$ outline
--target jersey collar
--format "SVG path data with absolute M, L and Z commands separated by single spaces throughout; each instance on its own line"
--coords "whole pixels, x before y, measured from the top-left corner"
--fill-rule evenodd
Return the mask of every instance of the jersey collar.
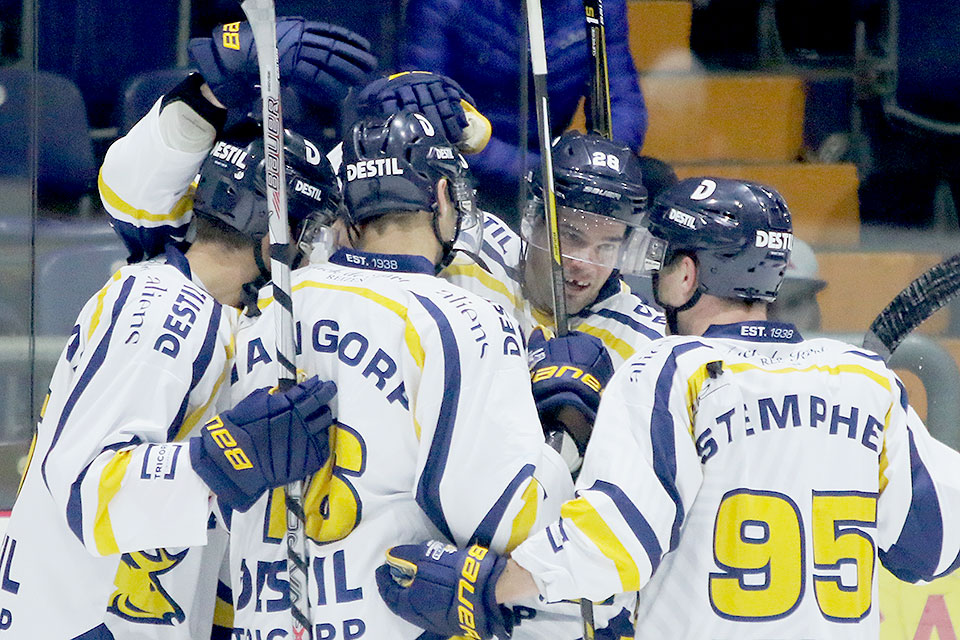
M 798 330 L 793 324 L 769 321 L 750 321 L 721 325 L 712 325 L 704 332 L 703 337 L 710 337 L 734 339 L 757 342 L 798 343 L 804 340 Z
M 329 262 L 343 266 L 378 271 L 417 273 L 435 275 L 436 271 L 435 265 L 425 257 L 403 254 L 388 254 L 358 251 L 353 249 L 340 248 L 329 258 Z
M 166 262 L 179 270 L 188 280 L 192 280 L 190 265 L 184 253 L 171 244 L 167 244 L 165 251 L 165 256 Z

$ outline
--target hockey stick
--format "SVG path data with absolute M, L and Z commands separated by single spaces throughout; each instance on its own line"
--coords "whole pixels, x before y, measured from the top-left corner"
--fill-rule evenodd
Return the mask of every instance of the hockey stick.
M 583 0 L 583 4 L 590 47 L 591 63 L 591 82 L 587 125 L 587 129 L 609 140 L 613 138 L 610 97 L 609 92 L 609 81 L 602 0 Z M 583 597 L 580 601 L 580 611 L 583 622 L 584 640 L 595 640 L 595 624 L 593 602 Z
M 556 331 L 556 336 L 564 336 L 568 331 L 567 313 L 564 292 L 564 279 L 561 258 L 561 250 L 556 206 L 549 119 L 547 84 L 547 68 L 542 16 L 540 0 L 526 0 L 527 23 L 530 48 L 530 57 L 533 74 L 538 127 L 545 222 L 549 237 L 549 246 L 551 254 L 551 279 Z
M 278 305 L 276 328 L 276 349 L 278 387 L 283 391 L 296 383 L 296 372 L 291 290 L 291 271 L 287 259 L 290 241 L 287 208 L 284 147 L 284 133 L 280 100 L 279 64 L 276 40 L 276 18 L 274 0 L 242 0 L 241 6 L 250 24 L 256 46 L 261 88 L 270 247 L 270 266 L 274 297 Z M 287 559 L 293 635 L 296 639 L 312 638 L 309 612 L 308 571 L 302 500 L 302 483 L 298 481 L 286 485 L 287 529 L 286 533 Z
M 934 266 L 914 280 L 896 296 L 878 315 L 871 324 L 863 339 L 863 346 L 875 352 L 887 361 L 905 337 L 934 313 L 943 307 L 960 292 L 960 253 L 946 259 Z
M 611 108 L 609 90 L 609 81 L 602 0 L 583 0 L 585 14 L 591 54 L 591 82 L 589 118 L 587 124 L 587 129 L 608 139 L 612 139 L 612 129 Z

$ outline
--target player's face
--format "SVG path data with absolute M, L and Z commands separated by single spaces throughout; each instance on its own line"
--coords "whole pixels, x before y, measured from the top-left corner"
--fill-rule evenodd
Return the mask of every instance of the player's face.
M 558 213 L 560 242 L 563 253 L 562 260 L 565 298 L 568 314 L 576 314 L 594 301 L 603 285 L 613 272 L 626 234 L 626 225 L 611 218 L 583 212 L 560 206 Z M 545 225 L 539 222 L 533 229 L 527 257 L 525 283 L 528 295 L 534 305 L 542 309 L 550 309 L 552 305 L 549 244 Z

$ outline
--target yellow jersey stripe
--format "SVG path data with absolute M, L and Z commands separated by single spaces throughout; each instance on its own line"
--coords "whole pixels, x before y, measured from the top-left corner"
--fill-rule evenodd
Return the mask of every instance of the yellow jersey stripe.
M 232 603 L 226 601 L 218 595 L 215 602 L 215 607 L 213 619 L 213 626 L 220 627 L 225 629 L 232 630 L 234 626 L 234 611 Z
M 477 264 L 454 264 L 444 269 L 443 276 L 462 276 L 472 278 L 477 280 L 484 286 L 494 292 L 502 295 L 508 299 L 510 303 L 514 308 L 518 307 L 517 297 L 509 291 L 503 283 L 495 278 Z
M 98 502 L 93 527 L 94 539 L 98 552 L 104 556 L 119 553 L 109 514 L 109 506 L 110 502 L 120 490 L 122 480 L 132 459 L 132 450 L 117 452 L 105 466 L 101 474 L 98 492 Z
M 615 336 L 609 331 L 586 323 L 582 323 L 576 327 L 576 330 L 592 335 L 598 338 L 610 349 L 614 351 L 618 354 L 625 360 L 631 358 L 635 353 L 635 349 L 626 342 Z
M 634 561 L 625 548 L 594 508 L 585 498 L 578 498 L 567 502 L 561 507 L 561 517 L 569 520 L 594 543 L 601 552 L 614 563 L 620 578 L 623 592 L 635 591 L 639 589 L 640 583 L 639 571 Z
M 419 368 L 423 368 L 425 356 L 420 337 L 410 321 L 408 315 L 408 308 L 398 302 L 368 288 L 333 284 L 307 280 L 305 280 L 291 287 L 294 292 L 305 288 L 313 288 L 333 290 L 354 294 L 372 301 L 388 309 L 406 321 L 405 338 L 408 349 Z M 259 309 L 264 309 L 275 301 L 272 296 L 261 299 L 258 303 Z
M 122 213 L 138 221 L 163 222 L 180 222 L 187 211 L 192 210 L 194 191 L 192 186 L 180 199 L 167 214 L 158 214 L 134 207 L 125 201 L 108 186 L 102 177 L 102 169 L 98 177 L 98 187 L 104 203 Z
M 886 444 L 890 423 L 891 415 L 894 407 L 892 403 L 885 416 L 883 431 L 883 438 L 879 458 L 879 493 L 882 494 L 886 487 L 889 481 L 886 475 L 886 471 L 889 465 L 889 461 Z
M 785 373 L 803 373 L 815 371 L 828 373 L 830 375 L 839 375 L 845 373 L 865 376 L 889 392 L 891 388 L 890 381 L 886 377 L 860 365 L 844 364 L 832 366 L 820 365 L 812 365 L 802 369 L 794 367 L 789 367 L 778 369 L 769 369 L 749 363 L 737 363 L 733 364 L 725 364 L 724 369 L 733 373 L 740 373 L 752 370 L 762 371 L 766 373 L 780 374 Z
M 707 365 L 706 363 L 700 367 L 688 378 L 687 385 L 687 408 L 690 421 L 689 424 L 689 432 L 692 437 L 694 433 L 694 415 L 698 401 L 700 392 L 704 383 L 708 376 Z
M 110 281 L 99 291 L 96 297 L 97 303 L 90 322 L 90 326 L 88 330 L 87 340 L 91 339 L 100 321 L 103 312 L 106 294 L 113 284 L 120 280 L 122 273 L 118 270 L 112 277 Z
M 507 553 L 511 551 L 527 538 L 536 520 L 538 511 L 539 483 L 532 477 L 522 495 L 522 506 L 513 521 L 510 537 L 506 549 Z

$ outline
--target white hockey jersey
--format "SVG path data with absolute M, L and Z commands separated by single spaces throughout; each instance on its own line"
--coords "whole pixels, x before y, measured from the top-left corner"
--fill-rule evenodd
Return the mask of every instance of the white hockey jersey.
M 471 257 L 460 254 L 439 276 L 506 308 L 517 318 L 526 337 L 538 325 L 553 326 L 552 314 L 545 314 L 532 306 L 524 295 L 521 256 L 521 238 L 502 221 L 488 213 L 484 213 L 483 244 L 479 255 L 482 267 Z M 595 336 L 604 343 L 616 368 L 638 351 L 646 348 L 650 341 L 662 337 L 665 332 L 665 319 L 662 313 L 648 305 L 617 276 L 613 276 L 602 287 L 595 302 L 569 318 L 569 328 Z
M 293 295 L 299 350 L 297 365 L 305 374 L 335 381 L 339 389 L 334 403 L 337 419 L 331 463 L 314 477 L 305 494 L 310 561 L 309 594 L 315 638 L 417 638 L 422 632 L 389 612 L 377 590 L 373 573 L 389 547 L 442 536 L 461 545 L 477 538 L 500 550 L 511 549 L 530 533 L 542 508 L 543 494 L 562 495 L 573 487 L 561 458 L 545 445 L 532 397 L 524 349 L 515 321 L 500 308 L 434 276 L 432 263 L 423 258 L 339 250 L 329 264 L 306 267 L 293 273 Z M 230 531 L 237 638 L 269 638 L 290 626 L 283 489 L 276 489 L 244 513 L 232 513 Z M 276 304 L 262 299 L 263 314 L 254 326 L 242 329 L 238 337 L 238 397 L 275 381 L 273 342 Z
M 606 390 L 578 483 L 578 498 L 562 506 L 562 518 L 518 547 L 512 557 L 531 573 L 549 600 L 583 595 L 595 598 L 641 588 L 636 638 L 877 638 L 878 631 L 876 560 L 902 578 L 930 580 L 960 566 L 960 455 L 934 440 L 909 406 L 903 386 L 877 355 L 828 339 L 803 340 L 794 327 L 768 321 L 711 327 L 702 337 L 667 337 L 620 368 Z
M 209 491 L 192 470 L 186 450 L 166 442 L 182 440 L 220 409 L 232 367 L 237 310 L 221 306 L 191 275 L 184 255 L 170 248 L 165 257 L 121 268 L 84 307 L 54 372 L 27 471 L 3 541 L 0 607 L 7 617 L 0 638 L 68 640 L 90 631 L 92 637 L 105 637 L 107 626 L 120 638 L 190 638 L 210 631 L 219 557 L 193 549 L 142 549 L 204 545 L 208 541 Z M 190 530 L 170 525 L 183 519 L 196 523 Z

